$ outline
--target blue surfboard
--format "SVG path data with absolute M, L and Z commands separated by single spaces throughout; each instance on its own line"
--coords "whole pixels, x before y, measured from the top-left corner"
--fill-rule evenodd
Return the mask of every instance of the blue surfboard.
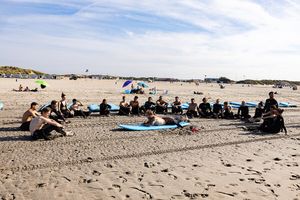
M 279 105 L 279 107 L 298 107 L 296 106 L 298 105 L 294 104 L 287 102 L 280 102 Z
M 255 107 L 259 104 L 256 102 L 246 102 L 246 105 L 249 107 Z
M 123 129 L 135 131 L 145 131 L 154 130 L 171 129 L 177 128 L 180 126 L 176 125 L 170 125 L 154 126 L 147 126 L 140 124 L 126 125 L 120 124 L 119 127 Z M 180 122 L 180 125 L 184 127 L 184 126 L 188 126 L 190 124 L 186 122 Z
M 88 108 L 90 112 L 100 112 L 100 105 L 94 104 L 90 104 L 89 106 L 88 104 Z M 114 104 L 110 104 L 109 102 L 109 104 L 111 107 L 110 111 L 117 111 L 121 108 L 120 107 Z

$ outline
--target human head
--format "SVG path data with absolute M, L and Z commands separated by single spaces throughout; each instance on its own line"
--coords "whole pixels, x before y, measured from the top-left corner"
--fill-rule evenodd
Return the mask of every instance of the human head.
M 271 99 L 274 98 L 274 92 L 272 90 L 270 93 L 269 91 L 269 96 Z
M 147 110 L 146 112 L 146 116 L 149 117 L 150 117 L 154 116 L 154 112 L 151 110 Z
M 42 116 L 48 118 L 50 114 L 51 109 L 48 107 L 44 107 L 46 108 L 43 108 L 41 112 Z
M 258 105 L 259 108 L 262 108 L 263 106 L 263 102 L 261 100 Z
M 159 96 L 159 100 L 162 100 L 162 96 Z
M 201 100 L 205 103 L 207 102 L 207 99 L 205 97 Z
M 195 99 L 193 97 L 191 100 L 191 103 L 194 103 L 195 101 Z
M 36 106 L 39 104 L 35 102 L 32 102 L 30 108 L 34 110 L 36 110 Z
M 61 97 L 64 101 L 66 99 L 66 95 L 63 93 L 62 92 Z
M 51 103 L 51 107 L 54 108 L 57 106 L 57 101 L 56 100 L 52 100 Z
M 138 98 L 138 96 L 135 96 L 134 98 L 135 102 Z
M 241 104 L 242 105 L 244 106 L 246 104 L 245 101 L 242 101 Z
M 219 104 L 220 100 L 218 99 L 216 99 L 216 103 Z
M 103 98 L 102 103 L 106 104 L 108 102 L 106 101 L 108 100 L 104 99 Z
M 224 106 L 225 104 L 227 107 L 228 103 L 229 102 L 224 102 Z
M 152 97 L 148 97 L 148 100 L 149 102 L 152 101 Z
M 75 103 L 77 102 L 77 99 L 73 99 L 72 102 Z
M 122 100 L 125 101 L 126 97 L 124 96 L 122 96 Z
M 179 99 L 178 95 L 177 97 L 176 95 L 175 100 L 178 101 Z

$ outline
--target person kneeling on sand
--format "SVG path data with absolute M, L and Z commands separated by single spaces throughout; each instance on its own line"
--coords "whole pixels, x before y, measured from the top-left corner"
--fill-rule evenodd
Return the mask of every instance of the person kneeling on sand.
M 55 138 L 55 135 L 53 135 L 50 133 L 54 130 L 59 133 L 62 135 L 60 136 L 70 136 L 74 134 L 71 132 L 66 132 L 61 124 L 49 118 L 50 112 L 51 111 L 50 108 L 46 107 L 41 112 L 41 116 L 35 117 L 30 123 L 30 128 L 29 128 L 32 135 L 33 139 L 41 139 L 50 140 Z
M 36 107 L 38 106 L 38 103 L 34 102 L 32 102 L 30 107 L 31 108 L 27 110 L 23 115 L 22 119 L 22 123 L 20 127 L 21 131 L 29 131 L 29 128 L 31 120 L 36 117 L 40 115 L 37 111 Z
M 147 110 L 146 113 L 147 121 L 143 123 L 143 125 L 148 126 L 153 126 L 170 125 L 176 125 L 180 126 L 180 124 L 178 123 L 188 121 L 188 119 L 186 117 L 182 116 L 175 116 L 174 118 L 170 117 L 165 117 L 167 116 L 161 117 L 160 117 L 154 114 L 154 112 L 150 110 Z

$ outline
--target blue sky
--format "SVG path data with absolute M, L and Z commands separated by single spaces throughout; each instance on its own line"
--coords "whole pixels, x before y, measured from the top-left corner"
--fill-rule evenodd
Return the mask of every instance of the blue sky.
M 50 73 L 83 73 L 87 67 L 91 73 L 100 74 L 189 78 L 202 78 L 206 75 L 212 77 L 226 76 L 235 80 L 244 78 L 259 79 L 284 79 L 299 80 L 300 52 L 300 1 L 294 0 L 174 0 L 72 0 L 61 0 L 56 2 L 48 0 L 2 0 L 0 10 L 0 65 L 11 65 L 32 68 Z

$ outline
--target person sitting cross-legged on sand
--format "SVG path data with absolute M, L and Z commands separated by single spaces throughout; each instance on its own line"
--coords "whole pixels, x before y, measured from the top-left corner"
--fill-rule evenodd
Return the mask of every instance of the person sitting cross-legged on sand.
M 143 113 L 146 113 L 147 110 L 152 110 L 154 113 L 155 109 L 155 104 L 152 100 L 152 97 L 148 97 L 148 100 L 145 102 L 143 106 L 141 106 L 141 111 L 143 111 Z
M 37 109 L 38 103 L 34 102 L 32 102 L 30 107 L 23 115 L 22 119 L 22 123 L 20 127 L 20 130 L 23 131 L 29 131 L 29 128 L 31 120 L 36 117 L 40 115 L 37 111 Z
M 138 98 L 138 96 L 135 96 L 133 100 L 131 102 L 130 100 L 131 114 L 136 115 L 140 115 L 140 108 Z
M 204 97 L 202 100 L 202 102 L 199 106 L 199 112 L 200 116 L 204 118 L 208 118 L 212 116 L 211 106 L 210 103 L 207 102 L 207 98 Z
M 241 119 L 242 120 L 248 120 L 251 116 L 249 114 L 249 108 L 246 104 L 244 100 L 243 102 L 242 100 L 241 105 L 238 109 L 237 118 Z
M 223 118 L 226 119 L 234 119 L 234 117 L 231 106 L 227 103 L 229 102 L 224 102 L 224 106 L 223 110 L 224 110 L 223 114 Z
M 100 115 L 102 115 L 109 116 L 110 112 L 111 106 L 108 104 L 106 99 L 103 99 L 101 104 L 100 105 Z
M 158 100 L 156 102 L 156 113 L 160 114 L 164 114 L 167 113 L 168 105 L 168 103 L 167 102 L 163 100 L 162 96 L 160 96 Z
M 84 105 L 81 102 L 76 99 L 73 99 L 72 102 L 71 108 L 70 110 L 74 112 L 74 116 L 81 116 L 85 118 L 90 115 L 90 112 L 88 111 L 84 111 L 80 108 Z
M 58 102 L 56 100 L 54 100 L 50 102 L 52 103 L 47 107 L 50 108 L 50 119 L 52 119 L 59 123 L 64 122 L 68 122 L 60 111 L 59 112 L 58 105 L 57 106 Z
M 180 102 L 178 95 L 177 97 L 176 95 L 175 100 L 172 104 L 172 114 L 182 114 L 183 112 L 181 105 L 181 100 Z
M 65 136 L 69 135 L 69 136 L 73 135 L 72 132 L 67 132 L 64 130 L 62 125 L 51 119 L 49 119 L 49 117 L 51 110 L 48 106 L 41 111 L 41 116 L 36 116 L 38 117 L 33 118 L 30 124 L 30 131 L 32 135 L 33 139 L 42 139 L 49 140 L 54 139 L 55 135 L 53 135 L 50 133 L 54 130 L 59 133 L 62 135 L 60 136 Z
M 120 109 L 119 110 L 119 115 L 129 115 L 130 113 L 130 106 L 126 101 L 126 97 L 124 96 L 123 95 L 122 100 L 119 105 Z
M 198 117 L 199 107 L 198 109 L 198 105 L 199 104 L 195 103 L 195 99 L 193 98 L 192 97 L 190 104 L 189 102 L 189 106 L 188 106 L 186 114 L 189 118 Z
M 260 102 L 259 102 L 255 110 L 255 113 L 253 117 L 248 119 L 248 122 L 252 123 L 255 122 L 260 122 L 260 121 L 262 118 L 264 111 L 264 110 L 263 106 L 264 108 L 263 103 L 262 101 Z
M 59 103 L 59 106 L 58 107 L 60 112 L 62 113 L 65 118 L 69 118 L 73 117 L 73 114 L 68 107 L 68 105 L 66 100 L 66 96 L 63 92 L 61 95 L 61 99 Z
M 171 125 L 176 125 L 180 126 L 180 124 L 178 123 L 188 121 L 188 119 L 186 117 L 182 116 L 175 116 L 174 118 L 172 117 L 165 117 L 167 116 L 162 117 L 155 115 L 153 111 L 149 110 L 146 112 L 147 121 L 144 122 L 143 125 L 148 126 L 154 126 Z
M 216 118 L 222 118 L 223 116 L 223 109 L 221 104 L 220 103 L 219 99 L 217 99 L 215 103 L 214 105 L 213 103 L 213 116 Z

